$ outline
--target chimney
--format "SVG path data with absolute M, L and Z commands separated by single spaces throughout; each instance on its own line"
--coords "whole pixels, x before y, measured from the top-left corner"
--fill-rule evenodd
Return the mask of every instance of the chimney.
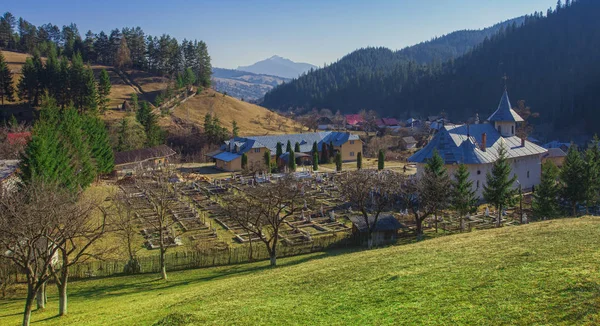
M 525 138 L 521 138 L 521 147 L 525 147 Z
M 481 140 L 481 149 L 482 151 L 486 151 L 487 134 L 486 133 L 482 133 Z
M 470 130 L 469 123 L 466 124 L 467 132 L 467 138 L 470 138 Z

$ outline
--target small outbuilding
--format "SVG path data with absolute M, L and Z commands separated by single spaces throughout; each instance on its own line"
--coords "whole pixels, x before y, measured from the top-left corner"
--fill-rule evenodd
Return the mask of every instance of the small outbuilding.
M 380 215 L 377 221 L 373 234 L 373 245 L 379 245 L 396 242 L 398 236 L 398 231 L 405 227 L 392 215 Z M 359 241 L 366 244 L 368 237 L 368 227 L 363 216 L 355 216 L 357 215 L 349 217 L 353 225 L 352 229 L 354 236 L 361 240 Z M 369 225 L 373 224 L 375 219 L 374 216 L 369 216 Z

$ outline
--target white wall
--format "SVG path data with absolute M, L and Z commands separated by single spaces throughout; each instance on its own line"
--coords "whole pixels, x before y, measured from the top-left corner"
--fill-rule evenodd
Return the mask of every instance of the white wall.
M 517 179 L 520 183 L 523 189 L 530 189 L 533 185 L 537 186 L 541 180 L 541 155 L 532 155 L 508 160 L 510 161 L 513 174 L 517 174 Z M 482 198 L 483 188 L 486 182 L 486 174 L 491 172 L 493 164 L 472 164 L 466 165 L 470 174 L 470 178 L 473 182 L 473 190 L 475 190 L 478 197 Z M 449 175 L 452 176 L 458 167 L 457 163 L 450 165 L 446 165 Z M 421 163 L 417 163 L 417 175 L 420 176 L 423 172 L 425 164 Z M 519 183 L 515 182 L 514 187 L 519 188 Z

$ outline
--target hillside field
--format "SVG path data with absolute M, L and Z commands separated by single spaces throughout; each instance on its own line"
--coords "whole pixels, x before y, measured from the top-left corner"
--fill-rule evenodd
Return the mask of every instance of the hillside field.
M 278 268 L 269 268 L 266 262 L 170 273 L 168 282 L 158 281 L 158 275 L 143 275 L 72 282 L 70 286 L 69 316 L 56 318 L 57 300 L 55 286 L 49 286 L 49 303 L 45 312 L 33 312 L 33 322 L 40 325 L 152 325 L 168 316 L 171 321 L 178 319 L 186 322 L 161 323 L 160 325 L 225 324 L 249 325 L 264 324 L 343 325 L 481 325 L 582 324 L 595 325 L 600 322 L 600 217 L 586 217 L 541 222 L 518 227 L 509 227 L 443 237 L 412 244 L 358 252 L 336 251 L 282 259 Z M 24 300 L 20 297 L 0 300 L 0 325 L 15 325 L 20 323 Z
M 225 127 L 230 130 L 232 121 L 236 120 L 240 129 L 240 135 L 259 135 L 294 132 L 296 123 L 290 119 L 282 118 L 284 122 L 281 129 L 276 125 L 277 117 L 270 125 L 262 118 L 270 111 L 265 108 L 236 99 L 230 96 L 226 96 L 211 89 L 207 89 L 174 110 L 173 118 L 187 121 L 198 126 L 203 126 L 204 116 L 207 112 L 213 112 L 219 117 Z M 131 80 L 120 77 L 112 67 L 99 65 L 91 65 L 96 75 L 104 68 L 108 71 L 112 84 L 110 96 L 109 108 L 102 118 L 109 123 L 114 123 L 125 116 L 125 112 L 115 109 L 122 105 L 124 101 L 129 99 L 133 93 L 137 93 L 141 100 L 153 101 L 160 92 L 167 87 L 168 79 L 145 72 L 134 70 L 127 70 L 126 74 Z M 20 78 L 21 67 L 30 55 L 22 53 L 7 51 L 2 52 L 13 74 L 15 88 Z M 24 105 L 11 105 L 16 117 L 20 118 L 31 119 L 31 112 L 23 112 L 31 110 Z M 160 125 L 166 129 L 177 127 L 176 123 L 170 116 L 161 116 Z M 188 110 L 190 119 L 186 119 Z

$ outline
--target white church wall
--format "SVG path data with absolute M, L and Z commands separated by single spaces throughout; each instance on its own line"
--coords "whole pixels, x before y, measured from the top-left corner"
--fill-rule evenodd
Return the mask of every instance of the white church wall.
M 537 186 L 541 181 L 541 157 L 538 155 L 527 156 L 508 160 L 511 164 L 512 173 L 517 175 L 517 179 L 524 190 L 530 190 L 533 186 Z M 473 188 L 476 192 L 476 196 L 483 199 L 483 187 L 486 182 L 486 176 L 488 172 L 491 173 L 493 164 L 489 163 L 490 164 L 470 164 L 466 165 L 470 175 L 470 180 L 473 181 Z M 448 164 L 446 167 L 450 176 L 452 177 L 458 168 L 459 164 Z M 425 164 L 423 163 L 417 163 L 417 176 L 421 176 L 424 170 Z M 520 184 L 515 181 L 514 188 L 518 188 Z

